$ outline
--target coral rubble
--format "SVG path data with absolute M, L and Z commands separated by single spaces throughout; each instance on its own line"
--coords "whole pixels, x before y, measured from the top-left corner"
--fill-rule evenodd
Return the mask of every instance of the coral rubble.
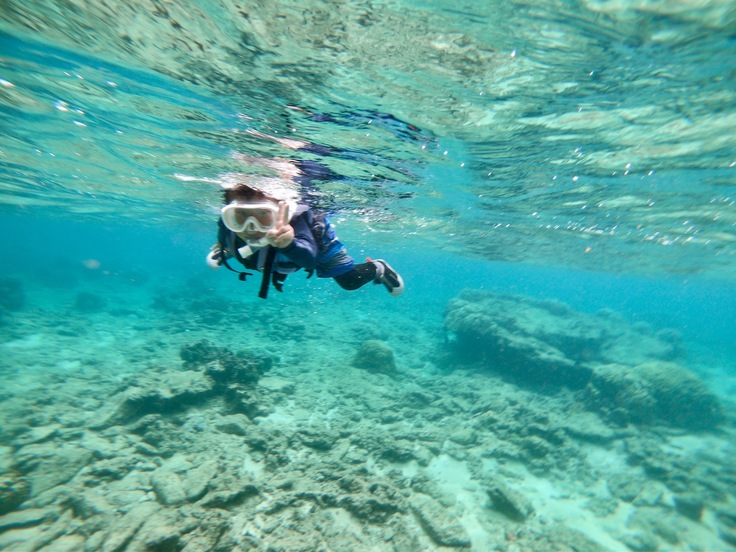
M 629 326 L 613 314 L 583 315 L 560 303 L 468 291 L 450 303 L 446 322 L 455 371 L 440 365 L 442 319 L 428 331 L 398 316 L 367 335 L 361 322 L 347 331 L 335 327 L 332 310 L 321 324 L 305 324 L 299 311 L 255 304 L 248 314 L 274 314 L 282 323 L 259 335 L 253 327 L 194 325 L 182 315 L 192 303 L 172 295 L 170 308 L 155 311 L 166 331 L 152 330 L 149 321 L 106 309 L 93 313 L 94 327 L 58 333 L 58 318 L 13 313 L 19 326 L 0 363 L 52 360 L 53 368 L 25 371 L 21 380 L 0 371 L 0 549 L 224 552 L 234 550 L 530 550 L 587 550 L 727 549 L 735 544 L 733 431 L 723 422 L 711 392 L 685 365 L 676 334 Z M 98 329 L 119 331 L 120 315 L 133 322 L 115 348 L 124 353 L 99 360 Z M 237 352 L 221 343 L 248 343 L 249 350 Z M 74 347 L 72 359 L 61 362 L 59 350 Z M 38 335 L 39 320 L 49 319 L 45 333 Z M 373 337 L 356 348 L 356 335 Z

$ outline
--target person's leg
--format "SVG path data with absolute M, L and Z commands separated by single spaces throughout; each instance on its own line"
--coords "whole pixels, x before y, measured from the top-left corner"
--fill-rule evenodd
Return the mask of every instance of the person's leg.
M 334 279 L 343 289 L 350 290 L 355 290 L 370 282 L 377 284 L 383 284 L 392 296 L 398 296 L 403 293 L 404 287 L 403 278 L 385 261 L 380 259 L 374 260 L 369 260 L 365 263 L 356 265 L 348 272 L 334 277 Z
M 334 277 L 334 279 L 343 289 L 350 290 L 355 290 L 370 282 L 375 281 L 376 277 L 377 269 L 375 264 L 371 262 L 367 263 L 359 264 L 353 266 L 352 270 L 346 273 Z

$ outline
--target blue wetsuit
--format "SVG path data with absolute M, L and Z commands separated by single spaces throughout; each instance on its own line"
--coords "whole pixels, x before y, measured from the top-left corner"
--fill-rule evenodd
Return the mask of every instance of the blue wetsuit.
M 281 284 L 287 275 L 300 269 L 304 269 L 310 273 L 316 272 L 319 278 L 334 278 L 339 285 L 345 289 L 352 290 L 376 279 L 376 268 L 373 262 L 369 262 L 356 265 L 344 246 L 336 236 L 334 227 L 325 215 L 311 211 L 307 206 L 300 205 L 290 223 L 294 231 L 294 239 L 289 246 L 279 249 L 269 245 L 251 248 L 252 253 L 244 257 L 241 252 L 246 245 L 245 241 L 225 226 L 221 219 L 218 222 L 218 243 L 227 257 L 235 257 L 246 269 L 272 272 L 274 286 L 281 292 Z M 273 256 L 269 267 L 269 254 Z

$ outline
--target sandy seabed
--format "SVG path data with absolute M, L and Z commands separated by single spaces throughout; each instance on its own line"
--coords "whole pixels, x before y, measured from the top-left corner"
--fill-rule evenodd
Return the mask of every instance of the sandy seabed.
M 580 398 L 582 391 L 564 386 L 527 385 L 487 361 L 458 363 L 443 320 L 445 304 L 387 298 L 379 288 L 348 295 L 323 282 L 311 286 L 306 297 L 278 295 L 265 302 L 226 299 L 194 279 L 164 291 L 151 284 L 125 287 L 93 281 L 65 289 L 26 285 L 24 306 L 3 314 L 0 371 L 0 549 L 64 551 L 397 550 L 736 550 L 736 478 L 732 405 L 723 396 L 724 420 L 714 428 L 696 431 L 661 423 L 627 423 L 602 413 Z

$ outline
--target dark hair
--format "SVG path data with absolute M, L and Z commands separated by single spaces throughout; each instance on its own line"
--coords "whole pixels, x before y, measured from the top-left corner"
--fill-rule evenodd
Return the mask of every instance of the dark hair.
M 236 200 L 247 202 L 269 200 L 269 196 L 260 191 L 243 184 L 236 184 L 235 186 L 224 190 L 224 202 L 228 204 Z

